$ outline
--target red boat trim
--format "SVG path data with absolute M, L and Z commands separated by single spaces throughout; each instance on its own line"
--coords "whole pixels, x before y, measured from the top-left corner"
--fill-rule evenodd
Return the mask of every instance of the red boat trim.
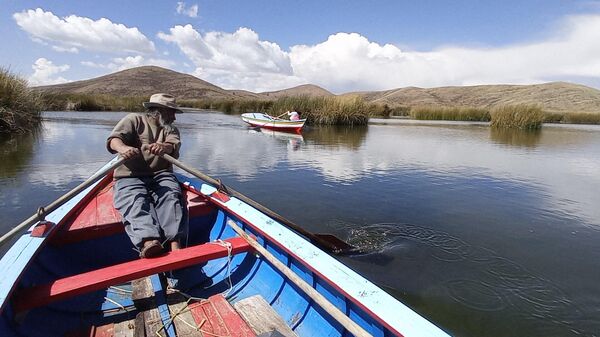
M 281 244 L 278 240 L 270 236 L 255 226 L 249 221 L 240 215 L 233 211 L 218 199 L 216 198 L 208 199 L 215 203 L 220 207 L 227 210 L 227 211 L 235 216 L 247 225 L 268 239 L 278 247 L 293 257 L 304 266 L 315 274 L 347 298 L 353 303 L 360 308 L 393 333 L 400 337 L 405 336 L 388 324 L 388 323 L 365 306 L 355 298 L 346 292 L 334 282 L 322 274 L 286 247 Z M 191 186 L 184 186 L 195 193 L 201 193 Z
M 210 297 L 206 300 L 188 305 L 188 307 L 197 325 L 204 323 L 208 323 L 201 326 L 200 330 L 204 335 L 215 336 L 248 337 L 253 337 L 257 335 L 254 332 L 225 298 L 221 294 L 217 294 Z
M 208 243 L 171 252 L 157 258 L 141 259 L 119 264 L 80 274 L 63 278 L 47 284 L 19 290 L 13 297 L 14 310 L 18 312 L 41 306 L 60 300 L 97 290 L 101 290 L 113 285 L 134 280 L 139 278 L 188 266 L 227 256 L 228 248 L 218 244 Z M 250 250 L 250 245 L 241 237 L 224 240 L 232 245 L 232 254 L 238 254 Z

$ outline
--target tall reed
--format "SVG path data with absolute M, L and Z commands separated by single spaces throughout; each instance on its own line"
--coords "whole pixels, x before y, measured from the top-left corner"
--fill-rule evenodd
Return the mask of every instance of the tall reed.
M 23 133 L 34 129 L 40 122 L 39 114 L 42 108 L 41 101 L 39 95 L 31 90 L 28 85 L 27 81 L 12 73 L 8 69 L 0 68 L 0 134 Z
M 207 109 L 220 111 L 229 114 L 262 111 L 266 111 L 272 106 L 273 102 L 269 101 L 256 99 L 257 100 L 242 100 L 220 99 L 195 99 L 191 100 L 178 100 L 179 104 L 186 107 L 201 109 Z
M 536 105 L 518 104 L 520 105 L 512 105 L 502 106 L 495 108 L 491 111 L 491 127 L 506 128 L 533 129 L 540 129 L 545 117 L 543 110 L 540 106 Z
M 268 111 L 270 115 L 277 116 L 291 110 L 296 110 L 301 114 L 301 118 L 307 118 L 307 123 L 319 125 L 366 125 L 371 111 L 376 108 L 374 105 L 367 104 L 359 97 L 322 97 L 294 96 L 292 97 L 283 97 L 276 100 Z
M 469 107 L 452 107 L 430 106 L 415 106 L 410 111 L 411 118 L 421 120 L 439 120 L 462 121 L 484 121 L 482 122 L 490 121 L 490 114 L 488 110 L 483 108 Z

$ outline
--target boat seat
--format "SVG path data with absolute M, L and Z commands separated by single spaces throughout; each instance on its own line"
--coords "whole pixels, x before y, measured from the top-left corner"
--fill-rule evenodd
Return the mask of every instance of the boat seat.
M 90 292 L 105 289 L 112 286 L 154 274 L 182 268 L 206 262 L 211 260 L 228 256 L 228 248 L 221 243 L 207 243 L 170 252 L 160 257 L 130 261 L 59 279 L 49 283 L 19 290 L 12 300 L 15 311 L 22 311 L 41 306 L 57 301 Z M 225 240 L 231 244 L 231 254 L 233 255 L 249 251 L 251 247 L 245 239 L 237 237 Z
M 68 333 L 64 337 L 111 337 L 134 336 L 167 336 L 164 332 L 165 328 L 170 329 L 175 336 L 188 337 L 218 336 L 223 337 L 254 337 L 258 334 L 245 321 L 224 297 L 220 294 L 214 295 L 205 300 L 190 303 L 182 296 L 178 294 L 179 299 L 174 301 L 172 296 L 169 300 L 168 310 L 169 320 L 165 326 L 160 319 L 156 308 L 143 311 L 137 314 L 136 318 L 119 322 L 111 323 L 99 326 L 93 326 Z
M 124 233 L 124 228 L 120 213 L 114 208 L 113 201 L 113 180 L 108 185 L 96 193 L 92 200 L 79 212 L 70 217 L 64 226 L 63 226 L 50 238 L 50 243 L 54 245 L 61 245 L 115 235 L 115 234 Z M 198 217 L 209 214 L 216 210 L 215 206 L 211 203 L 203 196 L 198 194 L 183 186 L 182 188 L 186 196 L 186 201 L 190 218 Z

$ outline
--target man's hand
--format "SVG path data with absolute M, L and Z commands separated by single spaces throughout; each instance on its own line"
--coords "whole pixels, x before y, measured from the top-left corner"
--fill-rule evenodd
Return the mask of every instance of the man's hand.
M 141 154 L 140 149 L 133 147 L 128 146 L 124 146 L 120 148 L 118 152 L 121 157 L 125 159 L 129 159 L 137 156 Z
M 155 155 L 159 155 L 160 156 L 166 153 L 168 154 L 172 152 L 173 150 L 173 146 L 169 143 L 164 143 L 156 142 L 158 143 L 154 143 L 150 144 L 147 148 L 147 151 Z
M 125 159 L 129 159 L 139 155 L 141 154 L 140 149 L 126 145 L 125 145 L 121 139 L 117 138 L 112 138 L 109 145 L 110 145 L 111 149 L 112 149 L 118 153 L 121 157 Z

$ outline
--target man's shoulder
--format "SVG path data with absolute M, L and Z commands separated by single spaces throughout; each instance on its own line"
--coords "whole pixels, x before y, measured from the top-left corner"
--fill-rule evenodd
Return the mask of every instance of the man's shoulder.
M 143 119 L 144 115 L 144 114 L 133 112 L 131 112 L 124 116 L 123 119 L 130 119 L 139 120 Z

